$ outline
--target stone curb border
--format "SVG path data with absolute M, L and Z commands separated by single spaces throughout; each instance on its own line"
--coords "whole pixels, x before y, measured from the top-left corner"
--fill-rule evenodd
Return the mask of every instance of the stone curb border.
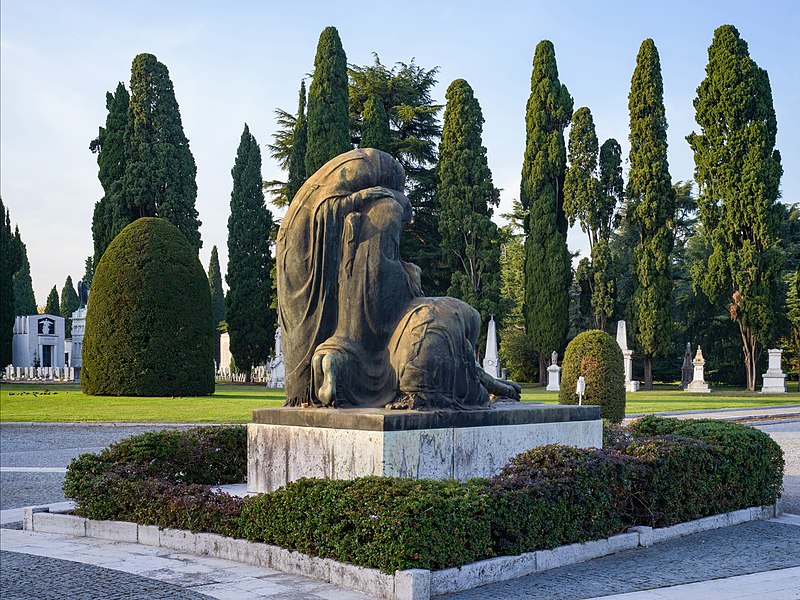
M 377 570 L 306 555 L 275 546 L 211 534 L 172 529 L 120 521 L 100 521 L 64 514 L 70 509 L 50 512 L 50 507 L 26 507 L 23 512 L 23 529 L 27 531 L 96 538 L 155 546 L 182 552 L 239 562 L 308 577 L 375 596 L 385 600 L 429 600 L 433 596 L 462 591 L 592 559 L 641 546 L 647 547 L 657 543 L 691 534 L 758 520 L 767 520 L 783 515 L 781 498 L 773 505 L 748 508 L 662 528 L 639 526 L 630 528 L 628 532 L 600 540 L 574 544 L 513 556 L 498 557 L 439 571 L 412 569 L 387 574 Z

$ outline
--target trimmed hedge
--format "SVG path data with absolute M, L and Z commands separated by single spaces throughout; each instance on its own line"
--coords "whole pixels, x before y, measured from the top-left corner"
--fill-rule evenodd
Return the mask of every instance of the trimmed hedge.
M 461 483 L 451 480 L 439 481 L 368 477 L 352 481 L 303 479 L 271 493 L 245 499 L 240 522 L 242 535 L 250 540 L 265 542 L 309 554 L 380 569 L 386 572 L 410 568 L 441 569 L 473 562 L 493 555 L 489 496 L 482 482 Z
M 81 374 L 82 391 L 91 395 L 132 396 L 195 396 L 212 394 L 214 390 L 214 324 L 212 320 L 210 290 L 205 272 L 194 249 L 176 227 L 163 218 L 140 218 L 123 229 L 106 249 L 96 268 L 88 304 Z
M 763 432 L 733 423 L 707 420 L 693 421 L 645 417 L 628 428 L 607 424 L 604 434 L 608 449 L 579 449 L 562 446 L 542 446 L 517 455 L 494 479 L 463 482 L 368 477 L 350 481 L 303 479 L 271 493 L 242 499 L 212 492 L 210 486 L 244 480 L 246 465 L 246 431 L 244 427 L 211 427 L 143 434 L 112 445 L 98 455 L 81 455 L 70 464 L 64 486 L 65 494 L 77 502 L 79 514 L 94 519 L 128 520 L 146 524 L 210 532 L 274 544 L 293 550 L 391 572 L 408 568 L 444 569 L 504 554 L 520 553 L 607 537 L 635 525 L 663 526 L 756 505 L 772 504 L 781 491 L 783 460 L 780 447 Z
M 625 415 L 625 381 L 623 356 L 619 346 L 609 334 L 599 330 L 590 330 L 577 335 L 567 346 L 562 364 L 562 369 L 559 399 L 559 404 L 572 405 L 578 404 L 579 398 L 575 392 L 578 378 L 584 375 L 585 383 L 584 404 L 599 405 L 601 409 L 601 417 L 617 423 L 622 421 Z

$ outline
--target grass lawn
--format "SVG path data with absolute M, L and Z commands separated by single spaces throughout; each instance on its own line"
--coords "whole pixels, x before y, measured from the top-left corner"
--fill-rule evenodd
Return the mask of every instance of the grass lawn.
M 78 384 L 1 384 L 0 389 L 0 421 L 45 422 L 80 422 L 247 423 L 254 408 L 282 406 L 284 398 L 283 390 L 268 389 L 261 385 L 217 384 L 215 395 L 203 397 L 155 398 L 113 397 L 86 396 L 82 393 Z M 676 385 L 657 385 L 654 391 L 627 394 L 627 414 L 799 404 L 800 395 L 791 392 L 785 395 L 760 395 L 733 388 L 713 387 L 712 394 L 690 394 L 684 392 Z M 522 400 L 529 402 L 558 403 L 558 393 L 531 386 L 523 386 Z M 793 383 L 790 388 L 793 392 L 797 386 Z

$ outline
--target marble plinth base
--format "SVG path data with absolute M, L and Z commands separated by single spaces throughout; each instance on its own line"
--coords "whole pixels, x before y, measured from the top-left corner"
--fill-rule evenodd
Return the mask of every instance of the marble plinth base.
M 779 375 L 771 375 L 768 373 L 763 374 L 763 383 L 761 392 L 767 394 L 776 394 L 787 393 L 786 380 L 786 375 L 782 373 Z
M 704 381 L 693 380 L 687 387 L 685 391 L 693 393 L 710 393 L 711 390 L 707 383 Z
M 640 381 L 636 380 L 626 381 L 626 391 L 631 392 L 638 392 L 640 389 Z
M 292 408 L 258 409 L 253 412 L 253 422 L 248 425 L 248 492 L 268 492 L 303 477 L 339 479 L 353 479 L 364 476 L 379 476 L 440 479 L 453 478 L 460 480 L 495 475 L 513 456 L 533 447 L 549 444 L 562 444 L 580 447 L 602 447 L 602 424 L 599 406 L 557 406 L 516 404 L 481 411 L 390 411 L 379 409 L 302 409 Z

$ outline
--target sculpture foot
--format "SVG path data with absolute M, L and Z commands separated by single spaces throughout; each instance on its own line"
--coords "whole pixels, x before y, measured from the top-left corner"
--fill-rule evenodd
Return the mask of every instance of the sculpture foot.
M 335 372 L 335 359 L 332 354 L 317 355 L 312 358 L 312 365 L 314 381 L 317 386 L 316 393 L 316 398 L 323 406 L 330 407 L 335 406 L 337 391 Z

